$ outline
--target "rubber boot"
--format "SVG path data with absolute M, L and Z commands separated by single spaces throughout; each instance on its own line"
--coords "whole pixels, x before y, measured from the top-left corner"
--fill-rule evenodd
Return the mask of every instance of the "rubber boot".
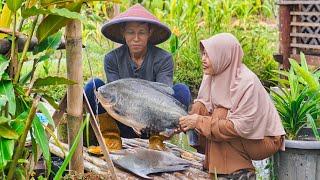
M 106 146 L 108 147 L 109 151 L 114 151 L 122 149 L 122 141 L 120 135 L 120 131 L 116 123 L 116 120 L 107 113 L 103 113 L 103 114 L 98 115 L 98 117 L 100 124 L 100 129 L 103 136 L 105 140 Z
M 163 142 L 165 138 L 163 136 L 159 135 L 152 135 L 149 139 L 149 149 L 152 149 L 161 151 L 165 151 L 166 149 L 165 144 Z
M 99 114 L 97 119 L 99 120 L 100 128 L 103 138 L 104 136 L 105 143 L 109 151 L 116 151 L 122 149 L 122 141 L 120 135 L 120 131 L 115 121 L 117 121 L 107 113 L 102 113 L 104 114 Z M 101 154 L 102 151 L 101 151 L 100 147 L 96 147 L 92 146 L 87 150 L 91 153 L 94 154 Z

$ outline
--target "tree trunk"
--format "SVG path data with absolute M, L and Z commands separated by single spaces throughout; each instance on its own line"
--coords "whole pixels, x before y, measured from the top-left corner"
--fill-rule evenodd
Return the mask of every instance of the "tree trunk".
M 82 92 L 83 77 L 82 64 L 82 43 L 81 22 L 78 20 L 72 20 L 67 23 L 66 29 L 66 47 L 67 69 L 67 78 L 74 81 L 78 84 L 68 86 L 67 97 L 67 111 L 68 135 L 69 149 L 71 148 L 75 138 L 81 126 L 82 122 L 83 99 Z M 83 156 L 83 138 L 81 133 L 80 143 L 79 141 L 78 146 L 71 160 L 69 165 L 69 169 L 78 173 L 84 173 Z

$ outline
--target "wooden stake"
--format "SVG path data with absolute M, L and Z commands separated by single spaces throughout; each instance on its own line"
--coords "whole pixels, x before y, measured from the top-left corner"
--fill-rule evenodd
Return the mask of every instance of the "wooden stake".
M 68 132 L 68 137 L 69 149 L 70 149 L 79 130 L 81 126 L 82 122 L 83 95 L 82 94 L 83 73 L 82 68 L 82 43 L 81 22 L 78 20 L 72 20 L 67 23 L 65 35 L 66 35 L 66 49 L 67 69 L 67 73 L 68 79 L 75 81 L 78 84 L 68 86 L 67 97 L 67 110 Z M 79 141 L 78 146 L 73 156 L 69 165 L 69 169 L 78 173 L 84 173 L 83 156 L 83 138 L 81 133 L 80 143 Z
M 96 120 L 95 116 L 91 108 L 90 107 L 89 102 L 86 95 L 84 91 L 83 90 L 84 100 L 85 110 L 89 112 L 91 116 L 90 121 L 90 123 L 93 129 L 95 134 L 103 153 L 108 166 L 108 168 L 111 173 L 112 179 L 117 179 L 115 172 L 115 169 L 112 161 L 109 155 L 109 152 L 106 145 L 105 144 L 104 139 L 101 132 Z

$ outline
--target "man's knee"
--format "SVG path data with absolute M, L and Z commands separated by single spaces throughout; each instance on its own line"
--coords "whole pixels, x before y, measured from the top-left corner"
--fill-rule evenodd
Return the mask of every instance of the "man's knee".
M 93 89 L 97 89 L 99 87 L 104 85 L 105 84 L 101 79 L 97 78 L 92 78 L 94 79 L 90 79 L 87 83 L 84 88 L 86 93 L 87 95 L 87 93 L 92 91 L 93 93 Z
M 189 87 L 187 85 L 180 83 L 173 85 L 174 94 L 173 96 L 180 102 L 187 107 L 190 105 L 191 101 L 191 95 Z
M 90 106 L 94 112 L 96 114 L 100 114 L 105 112 L 104 108 L 99 104 L 97 110 L 97 105 L 98 103 L 95 96 L 94 91 L 95 90 L 101 86 L 103 86 L 105 84 L 101 79 L 97 78 L 92 78 L 94 79 L 89 80 L 87 84 L 85 85 L 84 90 L 89 102 Z

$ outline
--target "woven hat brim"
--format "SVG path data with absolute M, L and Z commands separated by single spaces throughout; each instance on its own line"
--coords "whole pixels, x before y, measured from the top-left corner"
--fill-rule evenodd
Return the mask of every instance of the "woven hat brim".
M 101 29 L 101 33 L 107 38 L 113 41 L 118 43 L 125 44 L 125 41 L 122 34 L 121 29 L 123 23 L 132 22 L 145 22 L 150 24 L 153 28 L 153 32 L 149 40 L 150 44 L 156 45 L 161 43 L 167 40 L 171 36 L 171 32 L 169 28 L 165 25 L 157 21 L 145 18 L 139 17 L 123 17 L 125 18 L 121 18 L 113 20 L 112 20 L 104 24 Z

